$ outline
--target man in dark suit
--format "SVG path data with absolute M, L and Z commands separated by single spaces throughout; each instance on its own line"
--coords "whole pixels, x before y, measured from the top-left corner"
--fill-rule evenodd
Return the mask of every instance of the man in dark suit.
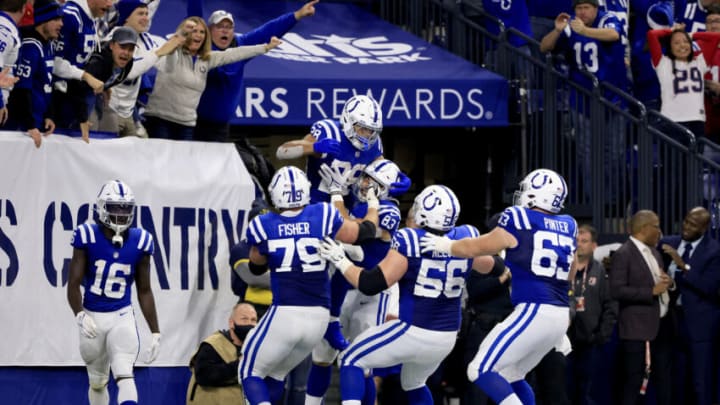
M 717 293 L 720 286 L 720 243 L 705 234 L 710 222 L 710 213 L 703 207 L 695 207 L 689 211 L 684 219 L 681 234 L 665 237 L 661 241 L 666 267 L 673 275 L 680 295 L 677 301 L 677 310 L 682 346 L 677 349 L 688 354 L 692 387 L 696 398 L 690 402 L 699 405 L 709 405 L 713 403 L 713 389 L 717 381 L 718 359 L 718 339 L 720 335 L 720 298 Z
M 630 223 L 631 237 L 613 255 L 609 276 L 611 296 L 619 303 L 619 312 L 618 325 L 619 329 L 620 375 L 619 399 L 616 403 L 623 405 L 635 405 L 638 398 L 647 368 L 652 365 L 651 382 L 655 387 L 658 405 L 670 404 L 670 355 L 672 331 L 671 323 L 667 319 L 669 296 L 667 292 L 673 280 L 662 269 L 662 259 L 660 253 L 655 249 L 661 237 L 659 218 L 654 212 L 647 210 L 640 210 L 632 217 Z M 646 358 L 646 351 L 649 347 L 650 355 L 650 365 Z

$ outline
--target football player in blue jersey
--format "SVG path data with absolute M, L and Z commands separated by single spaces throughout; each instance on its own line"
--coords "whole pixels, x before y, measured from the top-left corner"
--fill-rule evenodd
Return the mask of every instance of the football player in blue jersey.
M 462 259 L 447 254 L 421 253 L 420 240 L 426 234 L 443 235 L 451 240 L 478 236 L 480 231 L 469 225 L 455 226 L 460 212 L 460 205 L 454 193 L 445 186 L 433 185 L 425 188 L 413 201 L 414 221 L 418 228 L 405 228 L 396 232 L 391 248 L 381 262 L 372 268 L 366 270 L 354 264 L 347 258 L 341 245 L 327 237 L 321 246 L 320 254 L 333 263 L 351 284 L 365 294 L 376 294 L 398 282 L 400 293 L 399 319 L 373 327 L 360 334 L 340 356 L 340 380 L 343 405 L 360 405 L 366 388 L 364 378 L 371 368 L 388 367 L 401 364 L 401 384 L 411 404 L 433 404 L 432 395 L 424 383 L 453 348 L 460 325 L 462 295 L 466 278 L 470 270 L 489 272 L 495 263 L 491 256 Z
M 276 155 L 280 160 L 300 158 L 307 155 L 306 173 L 311 183 L 311 202 L 330 202 L 329 184 L 325 183 L 321 175 L 321 165 L 326 164 L 339 173 L 342 179 L 341 188 L 342 195 L 348 197 L 351 187 L 359 178 L 365 166 L 382 156 L 383 151 L 380 136 L 383 126 L 383 117 L 381 109 L 375 100 L 366 95 L 357 95 L 345 102 L 340 121 L 328 119 L 318 121 L 313 124 L 309 133 L 301 140 L 288 141 L 277 148 Z M 411 187 L 409 178 L 401 173 L 399 180 L 391 186 L 391 194 L 395 196 L 403 194 Z
M 345 220 L 334 206 L 326 202 L 310 204 L 310 183 L 303 171 L 293 166 L 286 166 L 279 169 L 272 178 L 269 187 L 270 199 L 279 212 L 270 212 L 256 216 L 249 223 L 246 235 L 249 247 L 249 270 L 255 274 L 261 274 L 269 269 L 273 302 L 254 330 L 249 333 L 243 347 L 243 355 L 239 368 L 239 376 L 249 403 L 267 405 L 278 400 L 282 394 L 283 381 L 288 372 L 306 358 L 323 337 L 329 320 L 329 264 L 318 252 L 322 238 L 329 237 L 348 243 L 361 243 L 376 236 L 379 203 L 372 190 L 367 196 L 369 213 L 362 223 Z
M 131 303 L 131 286 L 135 283 L 140 307 L 152 333 L 152 342 L 149 351 L 148 363 L 154 361 L 159 353 L 160 333 L 150 279 L 150 260 L 154 247 L 152 235 L 143 229 L 131 227 L 135 208 L 134 194 L 126 184 L 118 179 L 103 184 L 97 199 L 98 224 L 84 223 L 74 230 L 71 244 L 74 248 L 70 268 L 67 291 L 67 299 L 78 323 L 81 356 L 86 364 L 89 380 L 89 401 L 91 405 L 107 405 L 109 401 L 107 386 L 111 368 L 118 387 L 117 401 L 119 405 L 137 405 L 138 399 L 133 373 L 133 367 L 139 351 L 139 342 L 135 316 Z
M 331 324 L 337 324 L 337 328 L 327 330 L 325 339 L 313 351 L 313 363 L 308 380 L 305 405 L 320 405 L 331 381 L 331 366 L 339 350 L 349 345 L 340 332 L 340 324 L 346 333 L 347 339 L 351 340 L 364 330 L 385 322 L 388 311 L 397 306 L 397 293 L 392 293 L 396 288 L 369 297 L 355 290 L 348 292 L 351 287 L 341 274 L 339 278 L 334 276 L 331 281 L 331 304 L 330 308 Z M 342 214 L 348 218 L 353 218 L 357 221 L 368 213 L 367 193 L 372 187 L 380 201 L 379 214 L 379 237 L 368 240 L 358 245 L 342 245 L 355 265 L 365 268 L 372 268 L 382 260 L 390 249 L 391 241 L 399 226 L 401 219 L 398 201 L 390 196 L 390 186 L 398 180 L 400 169 L 394 162 L 381 158 L 366 166 L 359 181 L 353 184 L 352 188 L 356 203 L 351 208 L 349 214 Z M 366 393 L 367 403 L 375 404 L 374 382 L 372 376 L 368 376 Z M 332 197 L 336 208 L 342 213 L 346 211 L 342 198 L 334 193 Z M 335 347 L 331 344 L 342 340 L 342 347 Z M 333 337 L 327 335 L 337 330 L 337 335 Z
M 420 241 L 422 251 L 467 258 L 506 251 L 505 262 L 512 274 L 513 286 L 511 294 L 514 310 L 504 321 L 494 327 L 481 344 L 475 357 L 467 367 L 468 378 L 482 389 L 499 405 L 534 404 L 534 393 L 523 377 L 565 336 L 569 322 L 568 293 L 569 289 L 568 276 L 576 247 L 577 225 L 572 216 L 559 214 L 567 195 L 567 185 L 560 175 L 549 169 L 537 169 L 526 176 L 520 184 L 520 190 L 516 192 L 516 205 L 508 208 L 504 211 L 496 228 L 483 236 L 457 240 L 427 233 Z

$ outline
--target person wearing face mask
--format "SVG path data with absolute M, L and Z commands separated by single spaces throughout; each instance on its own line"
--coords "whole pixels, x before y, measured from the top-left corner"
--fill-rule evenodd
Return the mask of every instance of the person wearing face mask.
M 244 403 L 243 391 L 238 381 L 238 371 L 239 359 L 242 355 L 241 350 L 243 342 L 247 334 L 257 323 L 257 314 L 255 308 L 250 303 L 238 303 L 233 307 L 231 315 L 228 321 L 228 329 L 217 331 L 203 340 L 190 362 L 190 367 L 192 375 L 187 390 L 187 404 L 199 404 L 208 405 L 217 404 Z

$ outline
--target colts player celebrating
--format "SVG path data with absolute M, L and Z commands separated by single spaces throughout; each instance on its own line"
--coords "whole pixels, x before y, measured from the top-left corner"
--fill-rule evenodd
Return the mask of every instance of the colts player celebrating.
M 516 206 L 507 208 L 503 213 L 496 228 L 483 236 L 454 241 L 450 238 L 427 234 L 421 239 L 422 251 L 443 253 L 459 257 L 474 257 L 480 255 L 494 254 L 506 249 L 505 263 L 512 273 L 513 285 L 511 298 L 515 307 L 512 313 L 502 322 L 494 327 L 481 344 L 477 354 L 467 367 L 468 378 L 487 393 L 497 403 L 503 405 L 535 404 L 533 391 L 523 377 L 564 337 L 569 321 L 568 294 L 568 274 L 576 247 L 576 222 L 571 216 L 558 214 L 567 195 L 567 187 L 563 178 L 552 170 L 538 169 L 528 174 L 520 184 L 520 189 L 516 194 Z
M 148 362 L 154 361 L 159 352 L 160 336 L 154 300 L 150 283 L 150 259 L 154 247 L 152 235 L 142 229 L 130 227 L 134 216 L 135 201 L 133 191 L 121 180 L 113 180 L 103 185 L 97 198 L 97 211 L 100 224 L 84 223 L 75 230 L 71 244 L 74 248 L 70 266 L 67 294 L 69 304 L 75 314 L 80 331 L 80 353 L 87 366 L 90 387 L 88 392 L 90 405 L 107 405 L 109 400 L 107 385 L 111 368 L 118 387 L 117 404 L 122 405 L 136 405 L 138 400 L 133 374 L 133 366 L 139 350 L 139 343 L 135 317 L 131 304 L 131 287 L 135 281 L 140 307 L 152 333 L 152 340 Z M 81 284 L 85 294 L 81 295 Z
M 247 243 L 250 247 L 249 270 L 258 276 L 270 268 L 273 303 L 255 328 L 247 335 L 242 350 L 243 354 L 239 369 L 239 375 L 246 397 L 251 405 L 268 405 L 281 399 L 284 377 L 305 358 L 322 339 L 329 320 L 329 265 L 318 253 L 320 242 L 325 237 L 336 238 L 347 243 L 362 242 L 375 237 L 377 226 L 377 213 L 379 202 L 372 192 L 368 194 L 369 219 L 359 223 L 344 220 L 336 208 L 328 203 L 310 204 L 310 183 L 302 170 L 292 166 L 279 168 L 271 180 L 268 190 L 273 204 L 280 212 L 270 212 L 257 216 L 249 223 L 247 231 Z
M 462 292 L 470 269 L 486 273 L 492 269 L 494 262 L 491 256 L 462 259 L 445 254 L 421 253 L 419 240 L 425 234 L 439 234 L 452 240 L 478 236 L 478 229 L 468 225 L 454 227 L 460 212 L 459 202 L 451 190 L 445 186 L 433 185 L 427 187 L 416 197 L 411 211 L 418 228 L 405 228 L 397 231 L 386 257 L 371 269 L 364 270 L 347 259 L 341 245 L 327 237 L 321 246 L 321 255 L 332 262 L 345 277 L 364 294 L 377 294 L 397 282 L 400 290 L 400 318 L 371 328 L 361 333 L 341 355 L 340 385 L 343 405 L 359 405 L 364 396 L 365 386 L 364 377 L 371 368 L 388 367 L 401 364 L 401 386 L 408 394 L 409 404 L 432 405 L 433 399 L 425 382 L 453 348 L 460 325 Z
M 331 168 L 335 178 L 334 185 L 340 189 L 335 191 L 340 196 L 346 197 L 346 206 L 352 206 L 350 191 L 351 186 L 358 181 L 365 166 L 382 157 L 382 145 L 380 134 L 383 128 L 383 118 L 381 109 L 375 100 L 365 95 L 358 95 L 349 99 L 344 105 L 340 121 L 328 119 L 315 122 L 312 126 L 310 133 L 300 140 L 286 142 L 277 149 L 276 155 L 278 159 L 291 159 L 307 156 L 307 175 L 311 183 L 311 191 L 310 202 L 329 202 L 331 197 L 330 183 L 323 178 L 323 166 Z M 336 315 L 331 314 L 331 319 L 325 337 L 333 348 L 341 350 L 347 347 L 347 342 L 340 331 L 340 326 Z M 394 196 L 401 195 L 409 189 L 411 182 L 406 175 L 400 172 L 398 180 L 391 185 L 390 194 Z M 344 280 L 340 274 L 334 274 L 331 293 L 333 302 L 341 302 L 348 287 L 337 288 Z
M 352 186 L 356 202 L 351 209 L 348 217 L 358 221 L 366 216 L 368 212 L 367 194 L 370 189 L 376 190 L 380 204 L 379 213 L 379 237 L 371 239 L 359 245 L 342 245 L 356 265 L 365 268 L 373 268 L 385 257 L 390 248 L 392 239 L 397 230 L 401 220 L 401 216 L 397 200 L 390 197 L 390 186 L 398 180 L 400 170 L 394 162 L 386 159 L 379 159 L 366 166 L 359 181 Z M 397 287 L 373 296 L 367 296 L 355 290 L 347 292 L 350 286 L 343 276 L 332 278 L 330 315 L 340 319 L 350 341 L 364 330 L 385 322 L 387 314 L 397 314 Z M 308 380 L 305 405 L 320 405 L 331 381 L 331 365 L 339 351 L 324 340 L 313 351 L 313 363 Z M 375 403 L 375 386 L 372 376 L 367 376 L 365 397 L 371 405 Z M 335 205 L 343 214 L 346 210 L 342 198 L 338 195 L 333 194 L 332 199 Z M 325 182 L 334 183 L 331 178 Z M 323 170 L 329 169 L 326 165 Z

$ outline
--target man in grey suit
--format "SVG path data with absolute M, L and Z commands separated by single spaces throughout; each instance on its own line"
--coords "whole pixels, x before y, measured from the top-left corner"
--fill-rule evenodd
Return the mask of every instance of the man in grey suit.
M 686 373 L 690 372 L 694 399 L 676 395 L 680 402 L 707 405 L 714 403 L 714 389 L 717 383 L 719 341 L 720 337 L 720 298 L 717 293 L 720 288 L 720 244 L 706 233 L 710 222 L 710 213 L 703 207 L 695 207 L 688 212 L 684 219 L 681 234 L 669 236 L 661 240 L 666 266 L 674 277 L 680 297 L 677 302 L 677 312 L 680 330 L 680 341 L 676 347 L 678 354 L 688 356 L 690 368 L 673 367 L 678 374 L 673 380 L 684 382 Z
M 611 295 L 619 304 L 619 324 L 620 378 L 619 397 L 616 403 L 623 405 L 635 405 L 647 370 L 652 364 L 651 382 L 654 386 L 658 405 L 670 404 L 670 388 L 670 355 L 672 332 L 672 323 L 668 317 L 669 301 L 668 291 L 673 281 L 663 269 L 661 254 L 655 249 L 661 237 L 659 218 L 653 211 L 642 210 L 634 214 L 630 222 L 631 237 L 613 255 L 609 274 Z M 645 356 L 649 349 L 650 357 Z

